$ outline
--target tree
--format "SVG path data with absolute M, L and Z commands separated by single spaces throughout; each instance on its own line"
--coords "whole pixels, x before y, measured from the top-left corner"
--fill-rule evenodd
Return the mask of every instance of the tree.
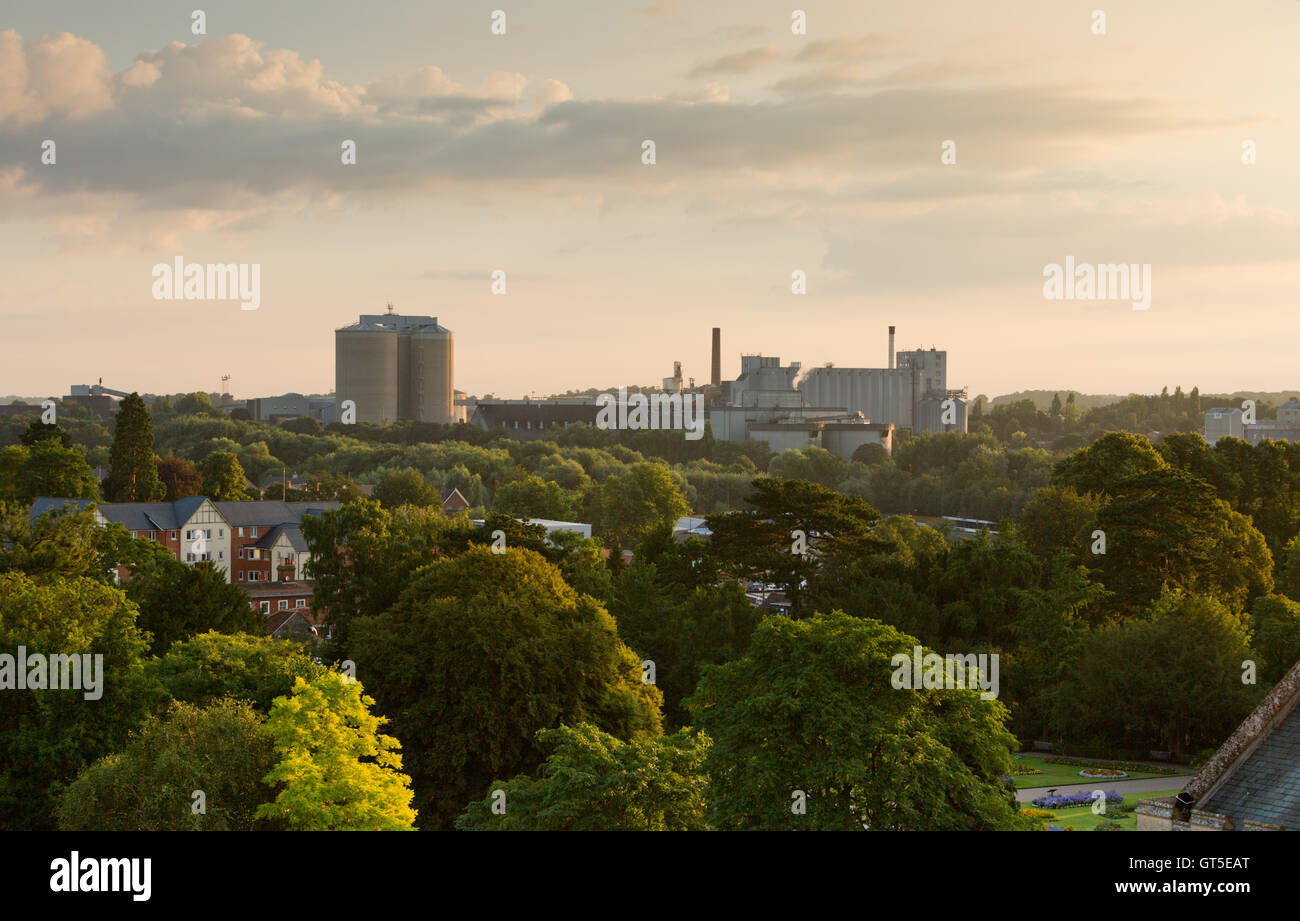
M 151 654 L 160 655 L 174 642 L 206 632 L 261 634 L 265 623 L 264 617 L 250 607 L 247 594 L 238 585 L 228 582 L 224 571 L 216 568 L 210 560 L 191 565 L 180 563 L 169 555 L 152 561 L 146 566 L 134 571 L 125 585 L 127 597 L 140 607 L 138 626 L 152 635 Z
M 533 770 L 543 758 L 536 741 L 537 730 L 587 721 L 625 740 L 655 737 L 661 730 L 660 691 L 643 681 L 640 660 L 619 640 L 614 620 L 593 598 L 578 594 L 564 582 L 559 570 L 534 552 L 510 548 L 502 554 L 475 546 L 457 556 L 432 563 L 416 574 L 396 604 L 380 615 L 355 620 L 348 652 L 384 712 L 394 714 L 394 731 L 403 740 L 423 828 L 446 827 L 495 778 Z
M 504 514 L 527 519 L 534 518 L 567 521 L 572 520 L 575 514 L 571 500 L 565 490 L 555 483 L 544 481 L 540 477 L 531 475 L 522 479 L 502 484 L 493 500 L 493 509 Z
M 183 396 L 175 402 L 175 412 L 179 415 L 206 415 L 211 413 L 214 408 L 210 397 L 207 393 L 195 392 Z
M 398 740 L 379 731 L 389 720 L 370 711 L 375 702 L 363 693 L 361 684 L 336 672 L 328 672 L 310 682 L 297 677 L 291 696 L 276 698 L 265 726 L 272 738 L 279 761 L 263 780 L 279 789 L 273 802 L 258 806 L 257 818 L 283 821 L 292 830 L 413 830 L 416 814 L 411 805 L 410 777 L 403 773 Z
M 1286 544 L 1283 552 L 1277 562 L 1277 571 L 1275 582 L 1277 591 L 1294 601 L 1300 601 L 1300 534 Z
M 733 581 L 691 588 L 678 587 L 660 578 L 660 567 L 671 565 L 666 561 L 648 562 L 639 552 L 632 563 L 622 569 L 615 578 L 612 611 L 621 637 L 642 659 L 654 662 L 657 686 L 664 696 L 664 716 L 668 726 L 679 727 L 690 721 L 681 702 L 695 691 L 701 671 L 708 665 L 726 663 L 744 654 L 760 615 L 739 584 Z
M 172 644 L 162 656 L 149 662 L 148 670 L 175 700 L 206 706 L 220 699 L 229 698 L 247 702 L 260 713 L 268 714 L 275 698 L 289 694 L 299 676 L 311 682 L 326 671 L 307 656 L 300 644 L 263 635 L 235 634 L 230 635 L 208 632 Z
M 1178 755 L 1217 745 L 1231 733 L 1258 700 L 1260 689 L 1242 683 L 1242 661 L 1253 658 L 1241 620 L 1214 599 L 1168 590 L 1153 603 L 1142 617 L 1108 624 L 1087 641 L 1061 694 L 1057 725 L 1068 743 L 1095 746 L 1098 739 L 1105 739 L 1112 748 L 1168 750 Z
M 21 501 L 30 502 L 41 496 L 95 499 L 99 498 L 99 484 L 80 450 L 76 448 L 64 447 L 57 438 L 46 438 L 31 445 L 16 479 L 17 496 Z
M 110 458 L 110 474 L 105 491 L 106 497 L 110 502 L 151 502 L 161 500 L 166 491 L 158 475 L 154 452 L 154 436 L 148 408 L 138 394 L 134 393 L 120 402 L 115 422 L 115 431 Z
M 1250 622 L 1253 635 L 1253 646 L 1259 651 L 1262 661 L 1259 668 L 1260 681 L 1267 687 L 1280 681 L 1300 659 L 1300 604 L 1283 595 L 1265 595 L 1256 599 L 1251 611 Z
M 995 700 L 982 700 L 977 690 L 894 689 L 894 655 L 912 656 L 917 640 L 879 622 L 834 612 L 800 621 L 768 616 L 758 627 L 745 658 L 708 670 L 687 706 L 714 743 L 707 756 L 709 823 L 721 829 L 924 830 L 1018 829 L 1027 827 L 1001 777 L 1010 771 L 1016 740 L 1003 726 L 1007 710 Z
M 1081 449 L 1058 463 L 1051 478 L 1056 485 L 1072 487 L 1077 493 L 1109 494 L 1119 482 L 1129 477 L 1154 471 L 1167 466 L 1166 462 L 1145 437 L 1127 432 L 1110 432 L 1086 448 Z
M 408 468 L 385 474 L 376 486 L 374 492 L 375 498 L 379 500 L 385 508 L 395 508 L 406 505 L 421 507 L 433 505 L 435 501 L 435 494 L 419 471 Z
M 20 443 L 25 446 L 31 447 L 47 440 L 56 440 L 64 449 L 73 447 L 72 439 L 66 431 L 56 423 L 46 423 L 38 419 L 30 423 L 20 439 Z
M 878 443 L 866 443 L 856 448 L 851 456 L 851 462 L 864 464 L 869 467 L 874 467 L 886 463 L 889 459 L 889 453 L 884 446 Z
M 1111 497 L 1097 513 L 1096 525 L 1106 536 L 1106 554 L 1093 557 L 1108 589 L 1115 593 L 1118 604 L 1129 612 L 1153 603 L 1166 585 L 1219 598 L 1237 611 L 1244 611 L 1250 599 L 1271 589 L 1272 561 L 1262 536 L 1238 513 L 1216 497 L 1210 485 L 1176 468 L 1165 467 L 1110 483 Z
M 164 501 L 173 502 L 179 499 L 203 494 L 203 474 L 189 461 L 169 453 L 156 459 L 159 477 L 165 488 Z
M 362 499 L 335 510 L 302 518 L 301 527 L 311 554 L 310 574 L 314 581 L 313 599 L 318 610 L 323 611 L 333 626 L 337 646 L 345 647 L 352 620 L 380 614 L 396 602 L 414 572 L 441 556 L 444 534 L 454 526 L 438 509 L 401 506 L 390 512 L 371 499 Z
M 108 755 L 86 768 L 65 790 L 58 805 L 58 825 L 63 830 L 97 831 L 212 830 L 254 830 L 268 825 L 255 819 L 257 808 L 270 799 L 270 792 L 259 782 L 275 764 L 273 743 L 258 714 L 245 702 L 222 699 L 205 708 L 175 701 L 162 717 L 151 717 L 120 752 Z
M 1039 490 L 1020 512 L 1018 523 L 1018 533 L 1028 548 L 1041 559 L 1047 560 L 1058 553 L 1064 553 L 1076 563 L 1087 563 L 1093 555 L 1090 551 L 1094 540 L 1091 526 L 1102 503 L 1094 494 L 1080 494 L 1070 487 L 1060 486 L 1046 486 Z
M 471 803 L 454 825 L 461 830 L 646 831 L 692 831 L 708 829 L 703 817 L 705 778 L 701 768 L 710 743 L 707 736 L 687 730 L 650 740 L 625 742 L 586 723 L 573 727 L 564 726 L 538 732 L 538 745 L 549 751 L 535 778 L 522 774 L 509 781 L 493 781 L 485 801 Z M 497 791 L 504 793 L 504 813 L 492 807 L 501 800 Z
M 30 680 L 34 673 L 30 665 L 28 690 L 0 689 L 4 701 L 0 716 L 0 828 L 25 829 L 49 827 L 54 810 L 52 787 L 71 780 L 91 760 L 118 749 L 156 701 L 161 690 L 144 675 L 143 660 L 147 643 L 136 626 L 136 609 L 118 589 L 84 576 L 47 577 L 38 581 L 24 572 L 0 573 L 0 649 L 15 656 L 20 646 L 31 656 L 74 656 L 81 667 L 81 688 L 33 689 Z M 43 669 L 42 683 L 49 683 L 48 671 Z
M 712 530 L 711 551 L 720 568 L 734 577 L 750 577 L 780 585 L 792 604 L 792 615 L 799 616 L 804 610 L 803 599 L 809 584 L 831 557 L 878 551 L 885 545 L 870 534 L 880 514 L 861 498 L 845 495 L 808 481 L 761 477 L 753 482 L 754 491 L 746 500 L 749 509 L 707 517 L 708 527 Z
M 205 458 L 201 466 L 203 481 L 203 494 L 213 501 L 242 501 L 247 499 L 245 471 L 234 453 L 227 451 L 215 451 Z
M 612 475 L 601 484 L 599 495 L 599 511 L 602 530 L 621 546 L 627 546 L 662 523 L 672 524 L 689 512 L 690 507 L 680 489 L 678 481 L 671 468 L 662 463 L 639 462 L 634 464 L 624 473 Z
M 323 429 L 319 421 L 309 416 L 301 416 L 285 420 L 280 423 L 280 427 L 287 431 L 299 434 L 310 435 L 318 435 L 322 433 Z
M 339 501 L 344 504 L 357 500 L 361 494 L 355 483 L 345 475 L 325 471 L 309 475 L 305 489 L 306 497 L 310 499 Z

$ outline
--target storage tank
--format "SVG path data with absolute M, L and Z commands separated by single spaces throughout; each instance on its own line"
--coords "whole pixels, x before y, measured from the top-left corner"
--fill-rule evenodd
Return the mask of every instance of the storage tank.
M 398 419 L 398 335 L 396 330 L 363 319 L 359 323 L 336 330 L 336 376 L 335 391 L 340 421 L 343 413 L 342 401 L 353 400 L 356 407 L 355 421 L 382 424 Z
M 434 318 L 432 323 L 413 329 L 410 334 L 409 384 L 410 400 L 410 417 L 419 421 L 446 424 L 454 423 L 453 352 L 453 334 L 449 329 L 439 326 Z

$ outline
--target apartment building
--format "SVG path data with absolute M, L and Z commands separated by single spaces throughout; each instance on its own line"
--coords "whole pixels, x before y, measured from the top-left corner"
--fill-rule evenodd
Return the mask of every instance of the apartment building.
M 31 520 L 46 512 L 67 507 L 82 509 L 94 505 L 96 520 L 102 524 L 122 524 L 135 538 L 152 540 L 166 547 L 178 561 L 192 563 L 207 559 L 224 572 L 228 582 L 249 585 L 282 581 L 300 581 L 305 578 L 309 552 L 299 526 L 303 516 L 340 508 L 338 501 L 287 502 L 271 500 L 215 503 L 205 497 L 193 496 L 171 502 L 147 503 L 94 503 L 90 500 L 43 497 L 36 500 L 29 513 Z

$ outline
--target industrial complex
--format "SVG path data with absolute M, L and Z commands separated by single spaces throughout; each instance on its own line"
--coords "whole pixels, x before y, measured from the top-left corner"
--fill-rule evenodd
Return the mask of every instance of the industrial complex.
M 721 328 L 712 328 L 710 383 L 699 385 L 683 376 L 682 362 L 674 361 L 672 375 L 661 380 L 661 392 L 701 398 L 714 439 L 765 441 L 773 451 L 818 446 L 848 459 L 861 445 L 876 444 L 891 452 L 895 433 L 904 429 L 919 432 L 967 431 L 967 390 L 947 387 L 947 352 L 932 348 L 895 351 L 895 327 L 889 326 L 886 363 L 880 368 L 819 366 L 805 370 L 799 361 L 783 365 L 779 357 L 742 353 L 739 376 L 729 381 L 722 378 Z M 454 389 L 454 334 L 434 317 L 398 314 L 390 304 L 384 314 L 361 315 L 356 323 L 335 329 L 335 389 L 332 396 L 310 396 L 294 393 L 235 401 L 224 388 L 216 405 L 229 413 L 242 408 L 252 420 L 274 422 L 293 417 L 311 417 L 324 424 L 339 421 L 380 425 L 405 420 L 442 424 L 465 422 L 524 441 L 547 437 L 554 429 L 576 424 L 596 425 L 601 406 L 595 396 L 515 400 L 471 398 Z M 98 385 L 75 385 L 69 397 L 103 414 L 111 411 L 124 392 L 107 388 Z

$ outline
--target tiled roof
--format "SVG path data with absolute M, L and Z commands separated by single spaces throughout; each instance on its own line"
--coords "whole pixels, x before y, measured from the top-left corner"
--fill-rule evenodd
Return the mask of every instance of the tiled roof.
M 39 497 L 34 502 L 29 512 L 29 520 L 34 520 L 47 512 L 69 510 L 82 510 L 95 504 L 94 500 L 84 499 L 46 497 Z
M 1300 710 L 1293 699 L 1290 711 L 1282 717 L 1226 779 L 1201 808 L 1209 812 L 1227 815 L 1239 830 L 1247 820 L 1281 826 L 1291 830 L 1300 830 Z
M 282 535 L 286 536 L 292 548 L 297 552 L 307 552 L 309 548 L 298 525 L 277 525 L 260 538 L 254 545 L 259 548 L 269 549 L 273 547 Z
M 172 502 L 142 503 L 102 503 L 97 506 L 100 513 L 107 521 L 121 524 L 131 531 L 177 530 L 192 517 L 205 500 L 203 496 L 192 496 Z M 33 519 L 48 510 L 70 504 L 80 509 L 92 504 L 91 500 L 41 497 L 34 502 L 28 516 Z
M 281 524 L 297 524 L 304 515 L 327 510 L 336 510 L 342 506 L 338 501 L 315 500 L 308 502 L 287 502 L 276 500 L 234 501 L 213 503 L 217 509 L 232 527 L 270 527 Z

